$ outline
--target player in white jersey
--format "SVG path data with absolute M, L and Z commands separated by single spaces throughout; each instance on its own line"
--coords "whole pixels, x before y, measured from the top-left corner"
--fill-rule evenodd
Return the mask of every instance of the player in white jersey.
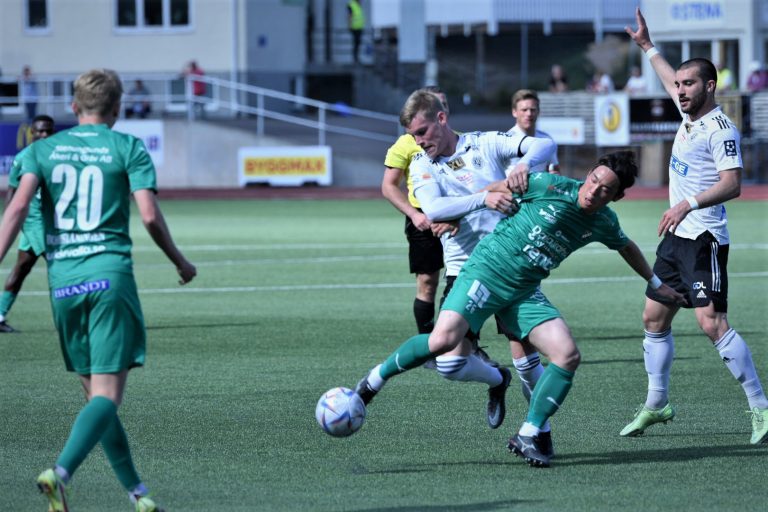
M 537 93 L 530 89 L 520 89 L 513 94 L 512 99 L 512 114 L 516 121 L 515 125 L 507 133 L 526 135 L 539 138 L 544 138 L 553 139 L 549 134 L 537 128 L 537 122 L 540 112 L 540 101 Z M 531 169 L 530 173 L 547 171 L 553 174 L 560 174 L 560 168 L 557 156 L 557 146 L 555 146 L 555 151 L 551 159 L 547 162 Z M 519 159 L 513 159 L 512 163 L 516 164 Z
M 727 318 L 727 266 L 729 239 L 724 202 L 739 196 L 742 167 L 739 132 L 715 102 L 717 70 L 709 60 L 698 58 L 683 62 L 675 71 L 653 45 L 644 19 L 638 7 L 636 11 L 637 32 L 627 26 L 626 32 L 646 54 L 669 95 L 674 99 L 684 118 L 676 135 L 669 167 L 670 185 L 670 207 L 662 216 L 657 232 L 664 237 L 658 248 L 654 271 L 659 278 L 687 297 L 686 308 L 693 308 L 700 327 L 710 339 L 728 368 L 741 385 L 747 397 L 752 417 L 752 445 L 768 441 L 768 401 L 758 378 L 749 348 L 741 336 L 729 324 Z M 670 421 L 676 414 L 668 399 L 669 376 L 674 353 L 671 323 L 680 307 L 660 297 L 649 288 L 643 315 L 645 334 L 643 344 L 645 365 L 649 380 L 647 399 L 633 421 L 621 431 L 621 436 L 637 436 L 654 423 Z

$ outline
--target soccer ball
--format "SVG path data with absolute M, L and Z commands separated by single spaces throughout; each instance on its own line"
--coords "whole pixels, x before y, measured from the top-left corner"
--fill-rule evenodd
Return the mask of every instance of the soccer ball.
M 324 431 L 333 437 L 347 437 L 359 430 L 365 420 L 366 408 L 361 398 L 353 390 L 342 387 L 337 387 L 329 390 L 321 396 L 317 404 L 315 414 L 317 422 Z

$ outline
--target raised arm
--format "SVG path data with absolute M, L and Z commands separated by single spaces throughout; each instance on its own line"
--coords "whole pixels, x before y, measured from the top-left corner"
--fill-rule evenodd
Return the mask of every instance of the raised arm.
M 630 240 L 626 246 L 618 251 L 627 264 L 653 288 L 661 295 L 676 303 L 681 305 L 685 303 L 685 297 L 667 285 L 661 282 L 654 273 L 638 246 L 634 242 Z
M 663 56 L 656 50 L 650 58 L 651 63 L 662 84 L 669 95 L 677 105 L 678 101 L 677 88 L 675 84 L 675 71 Z M 642 14 L 638 6 L 636 12 L 637 31 L 626 25 L 625 30 L 635 43 L 640 47 L 643 52 L 647 52 L 655 47 L 651 40 L 648 28 L 645 19 Z
M 186 284 L 196 276 L 196 268 L 183 255 L 176 246 L 172 238 L 153 191 L 148 189 L 142 189 L 134 192 L 134 197 L 144 225 L 153 240 L 175 266 L 180 277 L 179 284 Z

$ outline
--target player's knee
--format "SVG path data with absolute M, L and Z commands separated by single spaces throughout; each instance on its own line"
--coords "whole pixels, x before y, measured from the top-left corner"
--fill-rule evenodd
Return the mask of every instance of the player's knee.
M 454 349 L 458 344 L 461 341 L 462 335 L 457 336 L 454 330 L 443 330 L 445 329 L 438 330 L 437 327 L 430 333 L 429 344 L 430 350 L 434 353 L 443 353 Z
M 556 353 L 550 355 L 550 361 L 563 369 L 570 371 L 575 371 L 579 366 L 581 359 L 580 353 L 577 347 L 574 344 L 569 347 L 564 347 Z

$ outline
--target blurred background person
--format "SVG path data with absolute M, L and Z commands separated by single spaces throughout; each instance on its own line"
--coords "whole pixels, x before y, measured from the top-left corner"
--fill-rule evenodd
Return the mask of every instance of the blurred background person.
M 148 90 L 144 85 L 142 80 L 137 79 L 133 87 L 128 94 L 127 108 L 126 109 L 125 114 L 127 118 L 131 118 L 135 116 L 142 119 L 146 118 L 151 111 L 151 104 L 149 100 L 150 94 Z
M 631 95 L 642 94 L 647 92 L 647 84 L 646 80 L 642 76 L 640 67 L 634 65 L 631 69 L 631 73 L 629 78 L 624 88 L 624 91 Z
M 569 89 L 567 77 L 564 72 L 562 68 L 559 64 L 554 64 L 551 68 L 551 72 L 549 82 L 549 91 L 554 93 L 565 92 Z
M 19 82 L 20 82 L 21 101 L 25 106 L 28 122 L 35 118 L 38 98 L 38 88 L 37 83 L 32 76 L 31 70 L 30 66 L 24 66 L 22 72 Z
M 349 29 L 351 33 L 353 41 L 353 48 L 352 53 L 354 63 L 359 63 L 359 51 L 361 43 L 363 30 L 365 26 L 365 17 L 362 6 L 358 0 L 350 0 L 347 5 Z
M 717 78 L 716 87 L 717 91 L 724 92 L 735 89 L 735 84 L 732 71 L 720 60 L 716 65 L 717 71 Z
M 747 89 L 751 92 L 757 92 L 768 89 L 768 70 L 762 68 L 759 61 L 752 61 L 750 65 L 750 74 L 747 80 Z

